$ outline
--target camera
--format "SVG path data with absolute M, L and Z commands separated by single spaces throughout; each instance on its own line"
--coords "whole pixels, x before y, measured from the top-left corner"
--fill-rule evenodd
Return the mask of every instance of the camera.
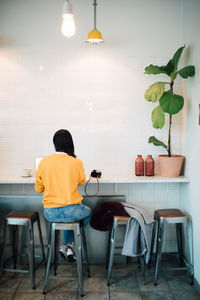
M 102 174 L 101 171 L 97 170 L 93 170 L 90 175 L 92 177 L 96 178 L 100 178 Z

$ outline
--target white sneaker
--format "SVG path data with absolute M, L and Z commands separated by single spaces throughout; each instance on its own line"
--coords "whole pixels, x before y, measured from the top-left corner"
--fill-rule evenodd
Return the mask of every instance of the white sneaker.
M 68 245 L 67 252 L 67 257 L 69 262 L 73 262 L 76 261 L 76 257 L 74 252 L 73 245 L 68 246 L 70 245 Z
M 67 261 L 72 262 L 76 261 L 76 258 L 74 254 L 71 246 L 63 245 L 61 245 L 59 249 L 59 252 Z
M 61 245 L 59 249 L 59 252 L 63 257 L 64 258 L 67 260 L 67 249 L 68 249 L 67 245 Z

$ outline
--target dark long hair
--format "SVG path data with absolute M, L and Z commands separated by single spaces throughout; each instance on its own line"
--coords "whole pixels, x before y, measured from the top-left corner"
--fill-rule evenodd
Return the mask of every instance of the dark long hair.
M 65 129 L 60 129 L 54 134 L 53 141 L 55 148 L 56 151 L 59 152 L 64 152 L 67 154 L 76 158 L 76 156 L 74 152 L 74 145 L 72 137 L 69 131 Z

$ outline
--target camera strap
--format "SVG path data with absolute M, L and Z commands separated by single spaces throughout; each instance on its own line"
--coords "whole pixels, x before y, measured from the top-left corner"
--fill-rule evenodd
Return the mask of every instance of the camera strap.
M 92 195 L 87 193 L 87 187 L 92 177 L 91 174 L 85 185 L 84 192 L 85 190 L 85 195 L 89 197 L 94 197 L 98 194 L 99 190 L 99 176 L 96 177 L 97 181 L 97 191 L 94 195 L 93 193 Z

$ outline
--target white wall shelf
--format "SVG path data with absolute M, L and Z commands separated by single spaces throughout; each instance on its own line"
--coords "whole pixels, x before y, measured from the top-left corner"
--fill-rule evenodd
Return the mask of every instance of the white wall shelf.
M 188 177 L 182 176 L 172 178 L 157 176 L 148 177 L 146 176 L 123 175 L 122 175 L 105 175 L 100 178 L 99 182 L 102 183 L 188 183 L 189 181 Z M 35 178 L 33 177 L 29 177 L 23 178 L 25 177 L 10 176 L 6 176 L 4 177 L 0 177 L 0 184 L 34 184 L 35 182 Z M 97 183 L 96 178 L 92 178 L 90 182 L 91 183 Z

